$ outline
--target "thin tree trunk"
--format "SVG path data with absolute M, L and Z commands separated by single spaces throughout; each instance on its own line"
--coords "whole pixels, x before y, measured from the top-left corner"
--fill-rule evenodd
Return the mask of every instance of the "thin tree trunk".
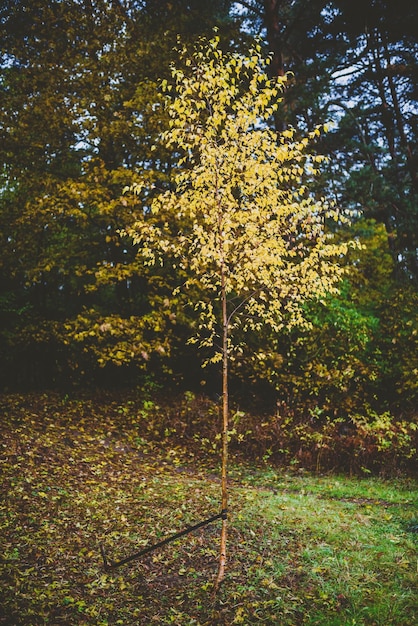
M 228 375 L 228 329 L 227 300 L 224 269 L 222 266 L 221 283 L 222 313 L 222 324 L 223 328 L 222 347 L 223 364 L 222 369 L 223 424 L 222 435 L 222 476 L 221 480 L 222 498 L 222 510 L 223 514 L 222 521 L 222 526 L 220 542 L 220 554 L 218 574 L 215 583 L 214 590 L 215 594 L 224 578 L 225 573 L 227 549 L 227 519 L 228 497 L 228 483 L 227 479 L 228 459 L 228 439 L 229 417 Z
M 396 125 L 400 139 L 400 145 L 404 148 L 406 155 L 406 161 L 409 173 L 411 177 L 412 184 L 414 189 L 417 189 L 417 173 L 413 163 L 413 152 L 405 131 L 405 124 L 401 109 L 398 95 L 391 71 L 391 58 L 386 39 L 383 43 L 383 46 L 386 63 L 386 72 L 394 110 Z
M 282 33 L 281 26 L 278 15 L 279 9 L 279 4 L 278 0 L 264 0 L 264 22 L 267 32 L 267 39 L 270 50 L 273 54 L 269 69 L 269 73 L 272 78 L 277 78 L 285 75 L 284 67 L 283 50 Z M 276 133 L 281 133 L 285 127 L 283 122 L 276 113 L 274 116 L 274 122 Z
M 277 0 L 264 0 L 264 22 L 267 32 L 267 39 L 270 49 L 273 53 L 273 57 L 271 62 L 270 69 L 271 75 L 275 77 L 284 76 L 285 73 L 284 68 L 283 52 L 282 35 L 282 30 L 278 15 L 280 2 Z
M 375 82 L 381 102 L 381 120 L 384 128 L 390 155 L 395 167 L 396 175 L 398 172 L 398 166 L 395 143 L 394 121 L 386 94 L 385 81 L 385 76 L 382 65 L 381 53 L 381 46 L 379 40 L 379 34 L 374 28 L 367 36 L 368 47 L 373 59 L 373 67 L 375 74 Z

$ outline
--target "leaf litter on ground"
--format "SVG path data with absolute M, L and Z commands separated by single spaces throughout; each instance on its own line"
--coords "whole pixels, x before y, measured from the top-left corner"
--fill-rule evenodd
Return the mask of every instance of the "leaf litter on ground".
M 417 524 L 418 491 L 415 479 L 388 480 L 312 474 L 262 464 L 235 463 L 231 473 L 230 551 L 226 581 L 215 598 L 211 591 L 217 567 L 219 526 L 216 522 L 114 571 L 105 571 L 99 548 L 101 542 L 115 561 L 217 513 L 220 499 L 219 469 L 215 457 L 172 437 L 152 437 L 142 425 L 144 416 L 119 410 L 123 403 L 97 398 L 83 398 L 64 402 L 56 395 L 2 396 L 2 425 L 0 531 L 0 624 L 37 626 L 42 624 L 184 624 L 286 624 L 365 624 L 410 626 L 418 622 L 417 590 L 417 535 L 409 530 Z

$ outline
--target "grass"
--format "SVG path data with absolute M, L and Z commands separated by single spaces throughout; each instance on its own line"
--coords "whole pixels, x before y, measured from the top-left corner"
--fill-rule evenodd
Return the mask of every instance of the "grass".
M 418 558 L 416 538 L 418 491 L 415 479 L 381 480 L 373 477 L 359 479 L 333 475 L 313 475 L 306 472 L 234 463 L 231 472 L 231 495 L 228 568 L 225 582 L 215 598 L 211 588 L 216 573 L 220 522 L 213 523 L 119 569 L 105 571 L 98 544 L 103 543 L 109 556 L 116 560 L 219 512 L 219 474 L 215 456 L 200 454 L 198 447 L 187 447 L 169 437 L 151 438 L 147 411 L 127 410 L 124 402 L 60 398 L 56 396 L 4 396 L 2 402 L 0 541 L 0 623 L 8 626 L 69 625 L 143 625 L 159 624 L 198 625 L 261 624 L 284 625 L 351 625 L 411 626 L 418 623 Z

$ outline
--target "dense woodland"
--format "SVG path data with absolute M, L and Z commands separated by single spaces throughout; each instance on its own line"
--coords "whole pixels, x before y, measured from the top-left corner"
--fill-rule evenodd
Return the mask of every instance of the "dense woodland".
M 190 300 L 200 293 L 172 293 L 181 279 L 175 266 L 145 266 L 137 246 L 119 232 L 130 228 L 140 207 L 121 192 L 139 180 L 147 180 L 155 189 L 168 189 L 181 165 L 180 155 L 161 140 L 168 123 L 162 82 L 171 80 L 171 64 L 179 61 L 178 43 L 188 45 L 217 32 L 223 49 L 245 53 L 257 38 L 266 56 L 271 54 L 271 76 L 288 76 L 282 102 L 270 123 L 280 133 L 294 127 L 302 136 L 325 124 L 330 127 L 316 139 L 315 151 L 329 157 L 321 166 L 321 175 L 307 184 L 313 197 L 330 199 L 351 215 L 351 222 L 336 229 L 335 236 L 340 242 L 355 238 L 363 247 L 351 250 L 342 261 L 348 268 L 338 293 L 305 306 L 310 328 L 246 333 L 231 367 L 231 393 L 240 406 L 260 404 L 294 423 L 320 423 L 325 427 L 377 429 L 382 447 L 395 440 L 412 454 L 418 399 L 418 261 L 417 144 L 418 8 L 408 0 L 323 1 L 319 0 L 212 1 L 104 0 L 3 0 L 1 8 L 0 191 L 0 314 L 1 386 L 4 391 L 147 385 L 174 392 L 188 390 L 213 396 L 221 390 L 218 364 L 201 367 L 211 355 L 188 340 L 197 326 L 197 313 Z

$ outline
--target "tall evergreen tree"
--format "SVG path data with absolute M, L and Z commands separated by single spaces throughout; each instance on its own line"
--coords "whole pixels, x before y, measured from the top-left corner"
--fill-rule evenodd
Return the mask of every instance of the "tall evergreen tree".
M 327 180 L 329 191 L 337 196 L 338 202 L 349 206 L 385 224 L 398 274 L 418 282 L 418 240 L 417 157 L 416 96 L 418 45 L 416 37 L 417 9 L 415 4 L 407 1 L 383 0 L 349 1 L 337 0 L 333 2 L 298 0 L 252 0 L 238 4 L 255 32 L 262 28 L 268 49 L 272 52 L 277 73 L 293 72 L 280 120 L 281 126 L 288 124 L 311 129 L 317 124 L 333 119 L 337 127 L 325 139 L 320 149 L 332 157 Z

